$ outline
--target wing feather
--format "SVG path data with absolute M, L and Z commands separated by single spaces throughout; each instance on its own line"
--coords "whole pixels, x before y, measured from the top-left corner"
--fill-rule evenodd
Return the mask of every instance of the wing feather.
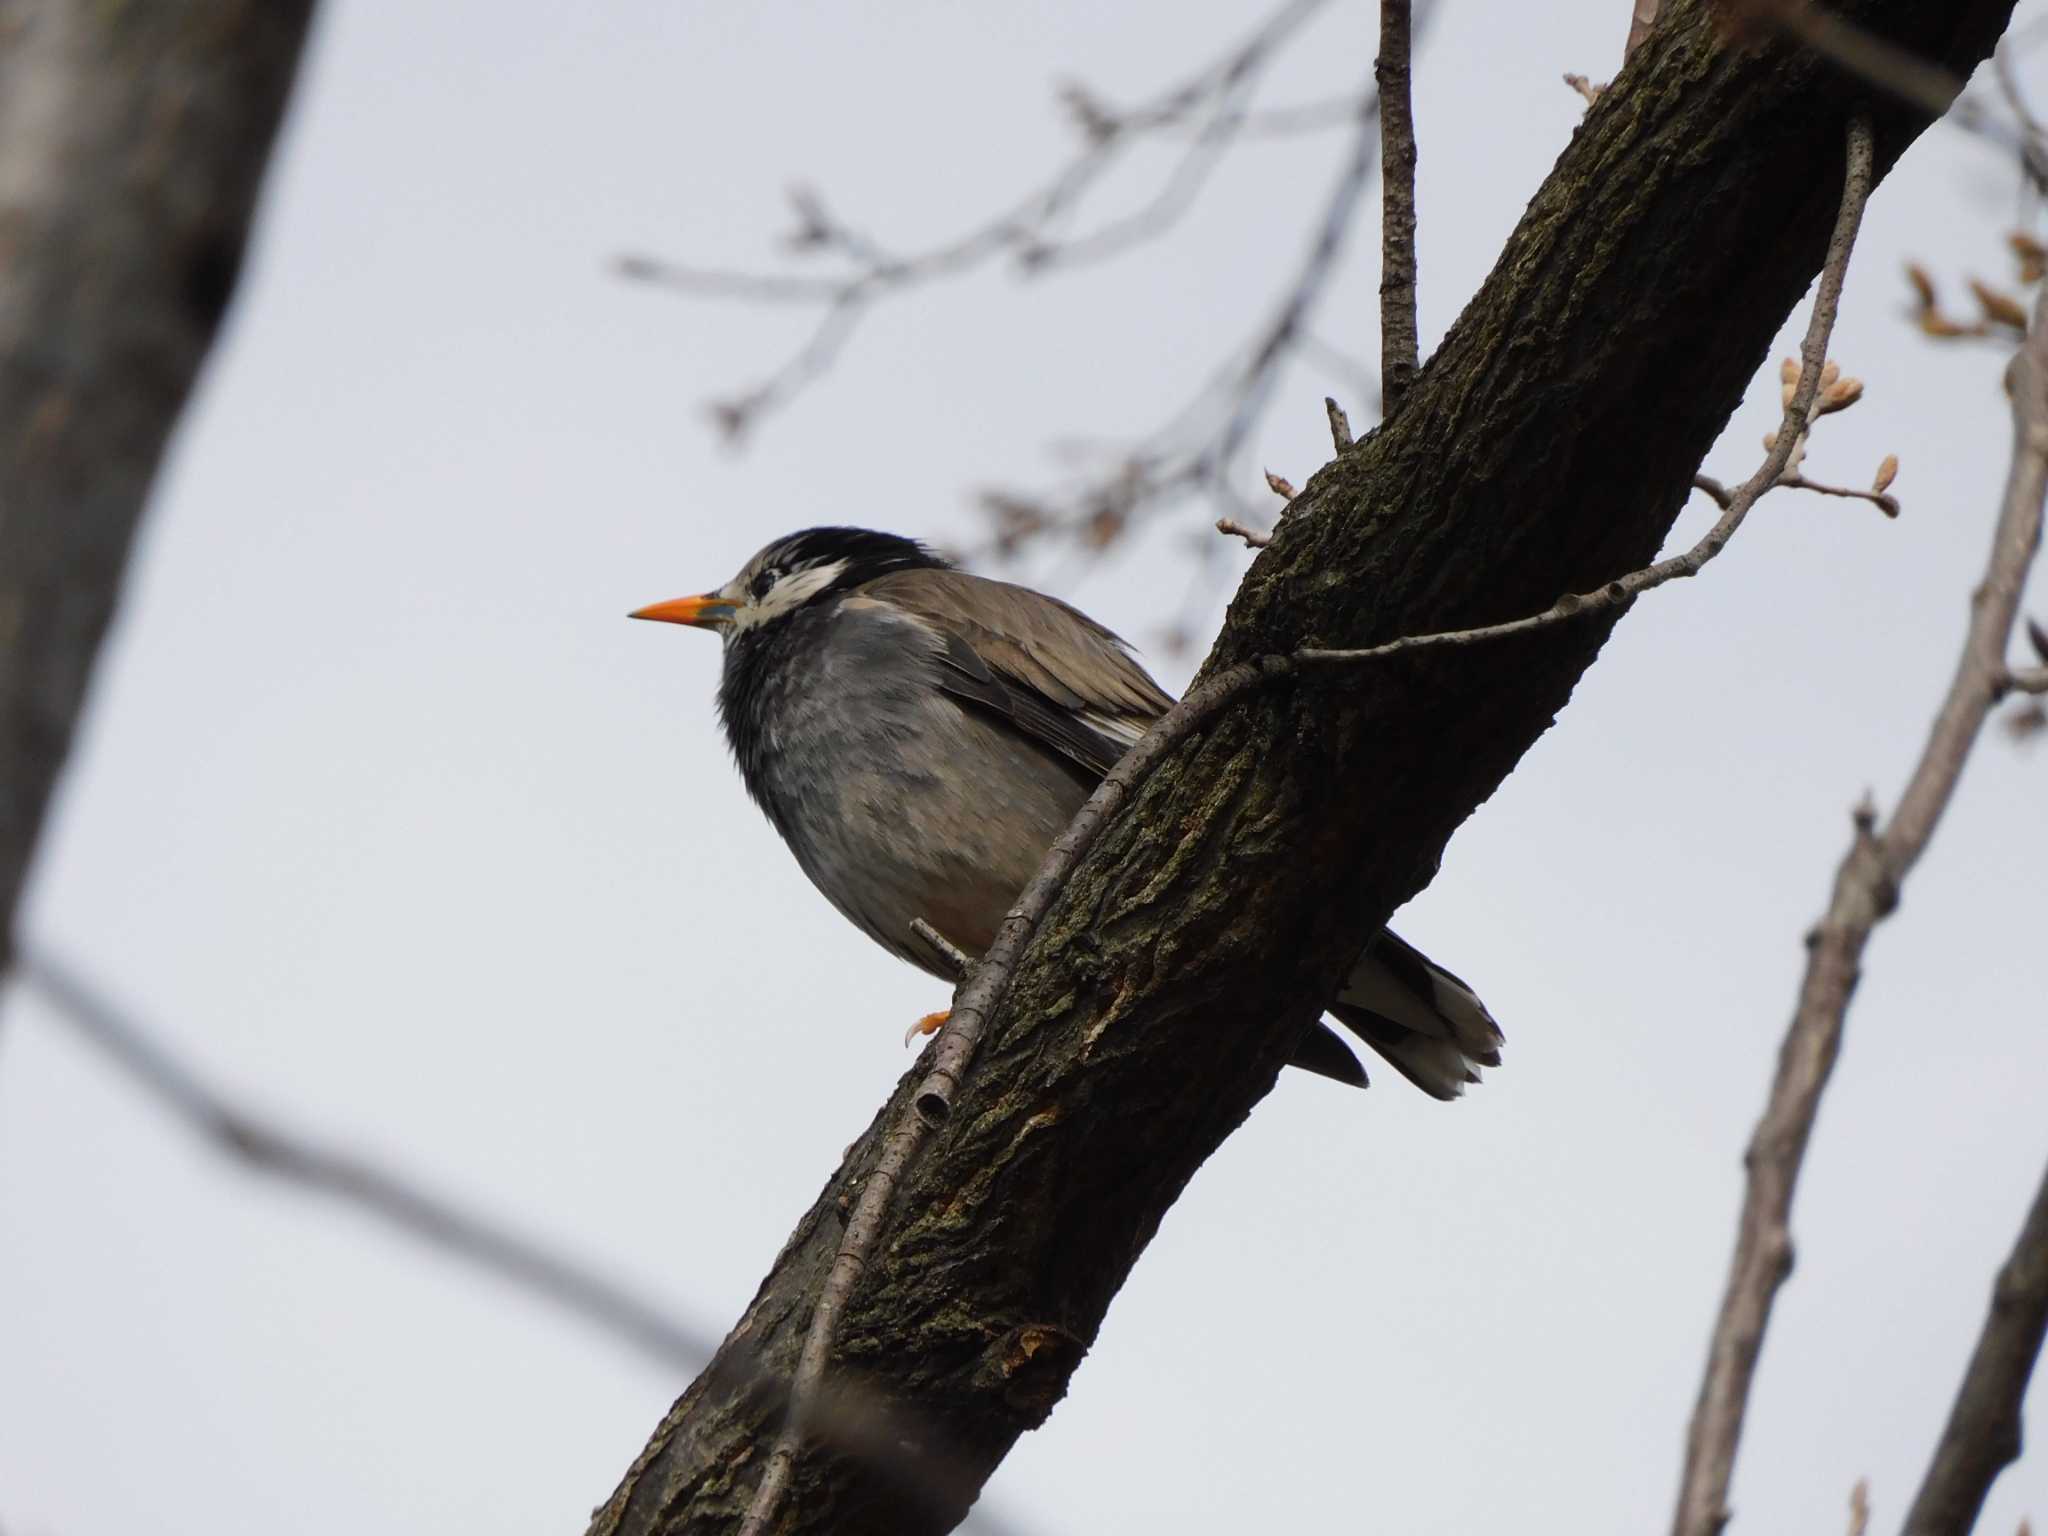
M 995 715 L 1020 733 L 1100 778 L 1172 702 L 1115 634 L 1063 602 L 1022 587 L 950 569 L 918 569 L 888 574 L 862 586 L 859 597 L 888 603 L 930 627 L 941 637 L 941 686 L 952 695 Z

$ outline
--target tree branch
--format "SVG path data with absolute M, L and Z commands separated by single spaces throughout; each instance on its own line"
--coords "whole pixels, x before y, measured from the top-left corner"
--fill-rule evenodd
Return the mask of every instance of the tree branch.
M 1192 1173 L 1263 1096 L 1373 930 L 1427 879 L 1448 836 L 1550 723 L 1620 612 L 1610 607 L 1506 647 L 1436 646 L 1329 681 L 1320 670 L 1243 691 L 1163 751 L 1059 886 L 983 1027 L 974 1067 L 913 1163 L 898 1164 L 897 1196 L 840 1317 L 828 1377 L 944 1425 L 951 1455 L 986 1470 L 1053 1409 L 1128 1271 Z M 1392 419 L 1312 477 L 1253 563 L 1195 689 L 1297 651 L 1366 650 L 1412 635 L 1496 626 L 1646 567 L 1779 324 L 1821 264 L 1842 178 L 1841 139 L 1863 89 L 1787 42 L 1728 49 L 1697 0 L 1672 0 L 1619 88 L 1590 112 L 1485 284 Z M 739 1360 L 793 1376 L 856 1201 L 949 1045 L 950 1026 L 902 1083 L 795 1231 L 715 1362 L 667 1416 L 592 1526 L 595 1532 L 731 1532 L 745 1515 L 781 1417 L 734 1372 Z M 915 1535 L 950 1528 L 973 1494 L 910 1509 L 859 1463 L 819 1447 L 795 1463 L 771 1530 Z M 2002 0 L 1945 8 L 1862 0 L 1856 11 L 1958 69 L 1985 54 L 2010 11 Z M 1876 171 L 1887 169 L 1921 124 L 1889 100 L 1876 105 Z
M 2044 1175 L 2012 1250 L 1996 1277 L 1991 1304 L 1942 1435 L 1904 1525 L 1905 1536 L 1948 1536 L 1973 1529 L 1991 1485 L 2004 1467 L 2018 1458 L 2022 1447 L 2022 1409 L 2032 1371 L 2048 1331 L 2048 1173 Z
M 2012 462 L 1986 576 L 1972 598 L 1972 616 L 1963 654 L 1918 763 L 1889 822 L 1881 830 L 1868 803 L 1856 812 L 1853 842 L 1838 868 L 1828 910 L 1809 938 L 1809 958 L 1767 1103 L 1746 1153 L 1747 1179 L 1735 1250 L 1692 1420 L 1673 1530 L 1676 1536 L 1715 1536 L 1728 1519 L 1727 1496 L 1753 1378 L 1776 1293 L 1792 1271 L 1790 1209 L 1822 1095 L 1838 1054 L 1847 1011 L 1873 927 L 1895 908 L 1903 881 L 1926 848 L 1985 721 L 2006 690 L 2006 655 L 2027 570 L 2040 541 L 2044 489 L 2048 491 L 2048 334 L 2039 308 L 2032 329 L 2010 371 L 2015 437 Z
M 1380 0 L 1380 46 L 1374 69 L 1380 107 L 1383 220 L 1381 296 L 1381 388 L 1384 414 L 1392 416 L 1419 368 L 1415 191 L 1417 150 L 1411 100 L 1410 0 Z
M 53 0 L 0 0 L 0 489 L 0 972 L 11 963 L 14 914 L 52 790 L 66 757 L 100 643 L 112 616 L 129 546 L 165 443 L 231 296 L 261 175 L 295 68 L 312 0 L 196 0 L 179 6 L 94 7 Z
M 1244 104 L 1274 56 L 1326 0 L 1283 0 L 1247 36 L 1189 77 L 1132 108 L 1114 109 L 1085 87 L 1070 83 L 1059 94 L 1082 142 L 1048 179 L 987 221 L 928 248 L 905 252 L 878 244 L 830 212 L 822 198 L 806 189 L 791 196 L 798 222 L 786 242 L 795 254 L 833 259 L 843 270 L 825 275 L 717 270 L 636 254 L 619 258 L 619 274 L 693 296 L 819 307 L 819 320 L 802 346 L 766 378 L 709 408 L 714 421 L 735 440 L 829 369 L 861 320 L 879 303 L 919 285 L 956 278 L 1008 257 L 1030 276 L 1104 259 L 1169 230 L 1188 208 L 1237 137 L 1272 126 Z M 1148 136 L 1188 130 L 1189 142 L 1162 187 L 1141 207 L 1077 235 L 1067 228 L 1096 187 L 1132 146 Z M 1371 110 L 1353 101 L 1351 114 Z

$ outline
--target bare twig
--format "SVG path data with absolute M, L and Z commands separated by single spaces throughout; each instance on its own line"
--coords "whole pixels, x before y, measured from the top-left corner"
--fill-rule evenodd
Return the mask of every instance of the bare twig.
M 1875 506 L 1889 518 L 1897 518 L 1902 510 L 1897 498 L 1882 490 L 1837 486 L 1812 480 L 1799 473 L 1782 477 L 1779 483 L 1783 488 L 1804 490 L 1831 497 L 1865 500 Z
M 1352 428 L 1346 413 L 1334 397 L 1326 397 L 1324 402 L 1332 439 L 1334 452 L 1340 454 L 1353 446 L 1354 440 Z
M 1250 548 L 1263 548 L 1271 543 L 1272 536 L 1270 532 L 1264 532 L 1250 528 L 1230 518 L 1219 518 L 1215 525 L 1218 533 L 1239 538 Z
M 796 252 L 833 259 L 843 270 L 828 275 L 720 270 L 641 255 L 623 256 L 614 266 L 620 275 L 694 296 L 819 308 L 819 321 L 797 352 L 764 380 L 711 407 L 711 416 L 729 437 L 740 438 L 766 414 L 787 402 L 832 365 L 861 320 L 875 305 L 920 284 L 956 278 L 1008 257 L 1028 275 L 1102 259 L 1166 231 L 1186 211 L 1231 143 L 1243 133 L 1299 131 L 1338 120 L 1330 103 L 1264 114 L 1248 111 L 1245 102 L 1266 64 L 1326 0 L 1284 0 L 1248 36 L 1189 78 L 1129 110 L 1114 110 L 1078 84 L 1064 87 L 1060 100 L 1080 133 L 1081 145 L 1049 178 L 995 217 L 951 239 L 918 251 L 896 252 L 848 226 L 812 191 L 793 194 L 797 223 L 787 243 Z M 1188 133 L 1187 147 L 1161 187 L 1141 208 L 1077 235 L 1066 226 L 1129 147 L 1150 134 Z M 1345 104 L 1355 116 L 1361 109 L 1355 97 Z
M 1967 645 L 1923 752 L 1888 824 L 1879 830 L 1874 808 L 1859 808 L 1852 844 L 1837 872 L 1827 913 L 1810 937 L 1807 968 L 1764 1112 L 1749 1144 L 1745 1195 L 1733 1259 L 1690 1432 L 1674 1530 L 1678 1536 L 1712 1536 L 1727 1519 L 1726 1499 L 1751 1384 L 1774 1299 L 1791 1268 L 1790 1208 L 1821 1097 L 1839 1049 L 1846 1012 L 1872 928 L 1895 906 L 1901 883 L 1921 855 L 1952 795 L 1966 758 L 2004 687 L 2006 647 L 2016 618 L 2022 581 L 2039 542 L 2044 489 L 2048 491 L 2048 332 L 2037 309 L 2034 328 L 2010 370 L 2016 436 L 2012 464 L 1985 580 L 1976 591 Z
M 1235 47 L 1191 79 L 1133 109 L 1116 109 L 1076 85 L 1062 91 L 1062 101 L 1084 141 L 1069 165 L 986 224 L 922 251 L 898 252 L 850 228 L 815 193 L 798 194 L 793 248 L 826 257 L 842 270 L 831 273 L 717 271 L 635 256 L 619 264 L 625 274 L 707 297 L 814 308 L 818 323 L 795 353 L 758 383 L 710 406 L 710 415 L 729 440 L 741 440 L 766 414 L 787 403 L 830 367 L 873 307 L 917 284 L 954 277 L 1008 257 L 1030 274 L 1109 254 L 1170 227 L 1221 151 L 1245 133 L 1318 129 L 1344 115 L 1354 126 L 1354 149 L 1324 210 L 1307 257 L 1271 316 L 1222 359 L 1189 401 L 1150 434 L 1125 444 L 1090 447 L 1091 467 L 1046 493 L 987 490 L 981 498 L 996 525 L 987 553 L 1006 559 L 1037 538 L 1069 538 L 1086 550 L 1108 546 L 1146 512 L 1184 496 L 1206 496 L 1221 516 L 1258 515 L 1240 488 L 1243 451 L 1263 418 L 1289 359 L 1309 356 L 1350 376 L 1355 363 L 1319 343 L 1308 329 L 1378 158 L 1377 91 L 1286 109 L 1254 111 L 1245 102 L 1272 58 L 1322 0 L 1289 0 Z M 1145 135 L 1187 136 L 1188 150 L 1157 197 L 1138 213 L 1078 234 L 1069 227 L 1116 157 Z M 1427 26 L 1432 6 L 1413 5 L 1411 38 Z
M 1701 473 L 1694 475 L 1693 486 L 1707 495 L 1725 511 L 1730 507 L 1733 495 L 1722 482 L 1711 476 Z
M 23 953 L 19 970 L 53 1007 L 54 1012 L 219 1152 L 249 1169 L 331 1197 L 504 1281 L 554 1303 L 662 1361 L 692 1371 L 710 1358 L 717 1342 L 579 1261 L 463 1208 L 454 1201 L 423 1189 L 415 1180 L 353 1153 L 322 1146 L 234 1103 L 211 1086 L 73 968 L 44 954 Z
M 921 1147 L 929 1126 L 925 1116 L 913 1110 L 902 1115 L 893 1127 L 849 1217 L 830 1271 L 820 1290 L 790 1387 L 789 1407 L 740 1530 L 740 1536 L 765 1536 L 794 1474 L 795 1462 L 825 1394 L 825 1374 L 842 1316 L 888 1216 L 895 1189 Z M 976 982 L 971 977 L 954 1005 L 949 1022 L 940 1033 L 935 1055 L 946 1054 L 949 1043 L 964 1041 L 952 1051 L 963 1073 L 979 1037 L 978 1022 L 963 1022 L 963 1010 Z
M 1419 368 L 1415 187 L 1417 150 L 1411 100 L 1411 21 L 1409 0 L 1380 0 L 1380 46 L 1374 69 L 1380 108 L 1383 221 L 1381 295 L 1381 377 L 1383 414 L 1392 416 Z
M 991 491 L 982 498 L 1007 529 L 997 540 L 999 550 L 1012 553 L 1022 541 L 1017 532 L 1066 534 L 1099 549 L 1126 530 L 1144 512 L 1179 494 L 1207 493 L 1225 517 L 1257 516 L 1235 487 L 1239 456 L 1265 414 L 1285 363 L 1304 339 L 1316 309 L 1336 273 L 1344 241 L 1365 196 L 1378 152 L 1378 131 L 1369 112 L 1356 122 L 1351 153 L 1341 168 L 1301 267 L 1276 307 L 1247 344 L 1229 357 L 1180 411 L 1155 432 L 1122 452 L 1105 472 L 1082 479 L 1074 488 L 1050 498 Z
M 923 918 L 916 918 L 911 924 L 912 931 L 929 945 L 947 961 L 952 970 L 956 980 L 963 980 L 972 968 L 972 958 L 938 931 L 933 925 Z
M 2004 1467 L 2019 1457 L 2022 1443 L 2022 1407 L 2032 1372 L 2048 1331 L 2048 1174 L 2044 1174 L 2011 1252 L 1995 1279 L 1991 1304 L 1947 1422 L 1903 1528 L 1906 1536 L 1945 1536 L 1973 1529 L 1990 1486 Z M 2035 422 L 2036 431 L 2048 431 L 2048 412 Z

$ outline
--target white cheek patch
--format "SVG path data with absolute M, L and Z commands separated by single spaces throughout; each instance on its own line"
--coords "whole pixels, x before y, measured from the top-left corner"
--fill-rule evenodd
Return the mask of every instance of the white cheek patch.
M 748 600 L 743 589 L 738 595 L 741 600 L 731 620 L 731 632 L 739 633 L 780 617 L 798 608 L 834 583 L 845 570 L 847 562 L 841 560 L 795 572 L 782 578 L 759 600 Z

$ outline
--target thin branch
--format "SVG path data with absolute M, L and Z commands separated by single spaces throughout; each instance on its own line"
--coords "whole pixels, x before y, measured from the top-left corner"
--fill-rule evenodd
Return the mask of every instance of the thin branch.
M 1354 442 L 1352 427 L 1345 411 L 1334 398 L 1326 396 L 1324 402 L 1335 453 L 1340 454 L 1353 446 Z
M 1381 378 L 1384 415 L 1393 415 L 1419 367 L 1415 189 L 1417 150 L 1411 99 L 1411 21 L 1409 0 L 1380 0 L 1380 46 L 1374 69 L 1380 107 L 1383 220 L 1381 295 Z
M 1216 369 L 1190 402 L 1156 432 L 1122 452 L 1108 470 L 1051 499 L 998 491 L 984 493 L 983 502 L 1003 526 L 995 542 L 998 553 L 1013 553 L 1026 537 L 1054 533 L 1075 536 L 1085 546 L 1100 549 L 1122 534 L 1146 510 L 1182 492 L 1207 492 L 1225 516 L 1257 515 L 1237 493 L 1234 478 L 1239 455 L 1264 416 L 1287 360 L 1298 346 L 1338 269 L 1337 260 L 1368 188 L 1378 153 L 1378 135 L 1371 112 L 1356 122 L 1351 153 L 1338 174 L 1301 267 L 1274 310 L 1248 342 Z
M 1995 1280 L 1991 1304 L 1947 1422 L 1904 1525 L 1905 1536 L 1945 1536 L 1973 1529 L 1991 1485 L 2004 1467 L 2018 1458 L 2022 1445 L 2022 1409 L 2032 1371 L 2048 1331 L 2048 1173 L 2044 1175 L 2015 1243 Z M 2037 430 L 2048 430 L 2048 412 L 2036 419 Z
M 912 932 L 929 945 L 948 962 L 956 980 L 964 980 L 972 968 L 972 958 L 938 931 L 933 925 L 923 918 L 916 918 L 911 923 Z
M 1267 547 L 1272 542 L 1272 534 L 1250 528 L 1230 518 L 1220 518 L 1215 522 L 1216 532 L 1241 539 L 1247 547 L 1255 549 Z
M 1007 256 L 1030 275 L 1102 259 L 1170 229 L 1191 204 L 1230 145 L 1243 134 L 1299 131 L 1327 125 L 1329 103 L 1261 114 L 1244 105 L 1266 64 L 1327 0 L 1285 0 L 1240 42 L 1186 80 L 1129 110 L 1115 110 L 1078 84 L 1063 88 L 1060 100 L 1081 134 L 1081 146 L 1050 177 L 994 217 L 954 237 L 918 251 L 896 252 L 858 232 L 828 210 L 822 198 L 808 190 L 791 194 L 798 221 L 787 242 L 793 251 L 834 259 L 847 270 L 828 275 L 723 270 L 635 254 L 616 259 L 617 274 L 697 297 L 819 307 L 820 318 L 798 351 L 763 380 L 711 407 L 711 414 L 729 436 L 738 437 L 823 374 L 838 359 L 849 336 L 874 305 L 920 284 L 957 278 Z M 1067 223 L 1127 150 L 1146 136 L 1185 130 L 1192 134 L 1165 183 L 1144 206 L 1081 234 L 1069 233 Z
M 514 1286 L 552 1302 L 664 1363 L 694 1371 L 710 1358 L 717 1342 L 585 1264 L 425 1190 L 413 1179 L 357 1155 L 319 1145 L 229 1100 L 70 966 L 42 953 L 23 952 L 18 971 L 52 1005 L 53 1011 L 215 1150 L 243 1167 L 332 1198 Z
M 2013 459 L 1986 577 L 1972 598 L 1972 618 L 1964 651 L 1923 753 L 1888 824 L 1879 830 L 1874 809 L 1859 808 L 1852 845 L 1838 868 L 1827 913 L 1809 938 L 1808 964 L 1765 1109 L 1749 1144 L 1745 1195 L 1730 1272 L 1692 1422 L 1674 1527 L 1677 1536 L 1713 1536 L 1727 1520 L 1727 1494 L 1753 1377 L 1776 1293 L 1790 1273 L 1792 1254 L 1789 1214 L 1818 1107 L 1840 1046 L 1846 1012 L 1872 928 L 1895 907 L 1902 882 L 1921 855 L 1952 795 L 1965 761 L 2006 683 L 2005 653 L 2016 618 L 2023 579 L 2039 542 L 2044 491 L 2048 491 L 2048 332 L 2041 310 L 2009 375 L 2015 424 Z
M 1864 500 L 1872 504 L 1888 517 L 1896 519 L 1900 515 L 1901 507 L 1897 498 L 1882 490 L 1838 486 L 1812 480 L 1801 474 L 1790 474 L 1781 479 L 1780 485 L 1789 489 L 1799 489 L 1830 497 Z

